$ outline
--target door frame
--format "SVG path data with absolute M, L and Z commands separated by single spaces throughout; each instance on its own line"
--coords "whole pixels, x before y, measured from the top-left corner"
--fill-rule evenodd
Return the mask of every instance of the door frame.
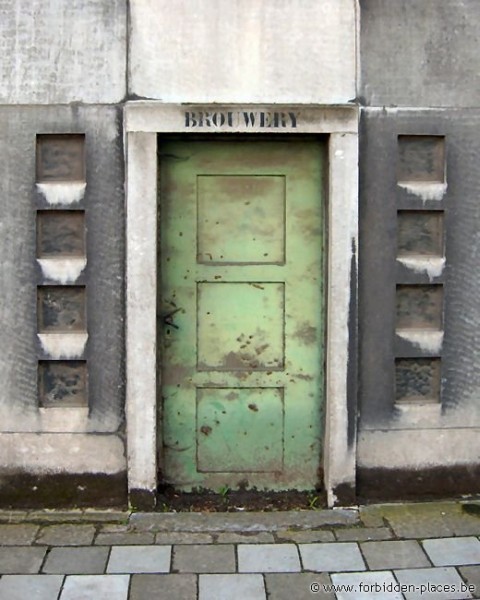
M 140 509 L 152 508 L 155 504 L 158 468 L 157 396 L 161 385 L 157 365 L 157 290 L 158 198 L 157 181 L 158 173 L 157 140 L 159 134 L 191 134 L 240 133 L 265 134 L 274 139 L 275 135 L 315 134 L 328 136 L 328 180 L 326 204 L 327 253 L 325 403 L 324 482 L 329 506 L 355 503 L 357 370 L 358 161 L 358 110 L 357 106 L 225 105 L 164 104 L 160 102 L 132 101 L 125 104 L 124 121 L 127 172 L 126 178 L 126 413 L 128 485 L 130 503 Z

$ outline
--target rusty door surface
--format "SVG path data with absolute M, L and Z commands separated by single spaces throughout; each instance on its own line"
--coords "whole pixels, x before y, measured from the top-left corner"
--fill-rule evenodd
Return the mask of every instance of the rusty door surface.
M 323 204 L 324 145 L 314 141 L 238 141 L 203 141 L 160 143 L 160 230 L 159 333 L 161 353 L 161 419 L 163 424 L 161 464 L 164 480 L 181 490 L 240 488 L 273 489 L 311 489 L 319 482 L 322 450 L 323 352 L 324 341 Z

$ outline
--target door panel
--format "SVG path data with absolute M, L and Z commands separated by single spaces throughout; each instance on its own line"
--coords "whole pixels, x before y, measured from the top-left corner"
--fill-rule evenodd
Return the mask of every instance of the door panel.
M 307 141 L 238 141 L 171 142 L 160 145 L 160 325 L 163 436 L 162 469 L 166 481 L 183 490 L 251 487 L 274 489 L 310 489 L 318 483 L 322 449 L 324 308 L 323 301 L 323 178 L 324 148 L 320 143 Z

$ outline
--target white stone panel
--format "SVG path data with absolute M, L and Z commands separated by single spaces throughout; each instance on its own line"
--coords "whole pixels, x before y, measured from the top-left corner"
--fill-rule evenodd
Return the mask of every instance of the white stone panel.
M 362 431 L 359 435 L 357 453 L 357 463 L 360 467 L 398 469 L 410 469 L 430 467 L 478 464 L 478 442 L 480 430 L 477 428 L 459 429 L 418 429 Z
M 52 433 L 40 435 L 36 433 L 0 433 L 0 466 L 4 471 L 7 467 L 13 472 L 17 470 L 31 473 L 42 474 L 68 472 L 73 473 L 97 473 L 114 474 L 125 470 L 124 444 L 120 437 L 113 435 L 93 435 L 77 433 Z
M 170 102 L 236 102 L 319 103 L 328 104 L 345 103 L 355 98 L 356 64 L 356 0 L 350 0 L 147 0 L 131 0 L 131 32 L 129 63 L 129 92 L 138 96 Z
M 0 2 L 0 104 L 48 104 L 74 102 L 97 103 L 111 103 L 120 101 L 125 96 L 126 80 L 126 0 L 13 0 Z

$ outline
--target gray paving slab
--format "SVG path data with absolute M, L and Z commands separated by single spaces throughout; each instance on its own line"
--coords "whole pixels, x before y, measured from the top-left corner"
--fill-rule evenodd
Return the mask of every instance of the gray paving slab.
M 418 542 L 414 540 L 394 540 L 392 541 L 374 541 L 361 543 L 360 547 L 368 566 L 372 570 L 380 570 L 397 569 L 421 567 L 429 567 L 431 564 Z
M 469 565 L 480 564 L 480 541 L 474 537 L 461 537 L 457 538 L 451 538 L 431 539 L 423 541 L 423 546 L 427 554 L 435 566 L 442 566 Z
M 383 516 L 383 512 L 382 505 L 373 505 L 369 506 L 363 506 L 359 507 L 359 517 L 360 521 L 365 527 L 370 528 L 383 527 L 385 523 Z
M 138 533 L 127 523 L 98 523 L 97 530 L 99 534 L 109 533 L 121 533 L 119 534 Z
M 0 523 L 14 524 L 23 522 L 29 519 L 29 511 L 25 510 L 8 510 L 0 510 Z
M 467 566 L 463 567 L 459 567 L 458 570 L 460 574 L 464 580 L 467 584 L 475 586 L 474 592 L 474 596 L 476 597 L 480 596 L 480 566 Z
M 258 574 L 207 575 L 199 575 L 199 600 L 230 600 L 266 600 L 266 595 L 264 581 L 262 576 Z
M 275 541 L 273 534 L 268 532 L 250 533 L 221 532 L 217 534 L 216 543 L 231 543 L 235 544 L 254 543 L 271 543 Z
M 112 509 L 100 510 L 91 509 L 83 510 L 83 520 L 89 522 L 99 522 L 103 523 L 114 522 L 122 522 L 127 521 L 130 515 L 130 511 L 124 511 Z
M 297 543 L 303 543 L 326 542 L 335 541 L 335 537 L 332 531 L 319 530 L 305 531 L 296 531 L 289 530 L 285 531 L 279 531 L 275 534 L 278 541 L 289 541 Z
M 46 553 L 46 548 L 34 547 L 9 546 L 5 547 L 0 547 L 0 574 L 33 574 L 38 573 Z
M 405 586 L 402 590 L 406 600 L 457 600 L 468 599 L 473 597 L 455 569 L 451 567 L 446 568 L 407 569 L 407 570 L 394 571 L 396 577 L 400 585 Z
M 397 583 L 391 571 L 377 571 L 375 572 L 347 573 L 332 574 L 331 578 L 333 583 L 336 587 L 336 594 L 337 600 L 403 600 L 402 594 L 394 589 Z
M 106 571 L 108 573 L 166 573 L 170 571 L 171 561 L 171 546 L 122 546 L 112 547 Z
M 375 572 L 347 573 L 332 574 L 331 578 L 333 583 L 336 587 L 336 592 L 337 600 L 403 600 L 402 594 L 394 589 L 397 583 L 391 571 L 377 571 Z
M 139 531 L 185 531 L 218 532 L 222 531 L 249 532 L 286 530 L 291 528 L 308 530 L 337 525 L 350 526 L 359 523 L 358 511 L 354 509 L 335 509 L 337 510 L 269 512 L 222 513 L 132 513 L 130 520 L 131 526 Z
M 55 600 L 58 596 L 64 579 L 63 575 L 4 575 L 0 580 L 0 600 Z
M 35 543 L 39 545 L 61 545 L 65 546 L 88 545 L 92 543 L 95 533 L 95 529 L 94 525 L 88 524 L 55 524 L 42 527 L 39 532 Z
M 390 505 L 380 505 L 373 508 L 377 515 L 381 515 L 393 529 L 396 536 L 402 538 L 433 538 L 456 535 L 456 536 L 465 535 L 480 534 L 480 520 L 478 516 L 469 514 L 463 509 L 461 504 L 454 502 L 429 502 L 427 503 L 406 503 Z
M 335 596 L 330 587 L 332 583 L 330 577 L 325 573 L 313 574 L 315 573 L 291 573 L 287 574 L 275 573 L 270 573 L 265 575 L 265 583 L 269 600 L 311 600 L 315 599 L 328 600 L 335 600 Z
M 304 569 L 309 571 L 326 572 L 357 571 L 366 570 L 365 564 L 357 544 L 346 542 L 333 542 L 335 543 L 313 544 L 303 544 L 299 545 L 300 553 Z
M 378 527 L 374 528 L 370 527 L 368 528 L 353 528 L 339 529 L 335 531 L 335 536 L 338 541 L 374 541 L 387 540 L 393 537 L 391 530 L 386 527 Z
M 238 571 L 241 573 L 294 572 L 301 572 L 301 566 L 297 546 L 293 544 L 252 544 L 250 545 L 240 545 L 237 547 L 238 561 Z
M 145 532 L 132 532 L 130 533 L 99 533 L 95 539 L 95 545 L 141 545 L 154 544 L 155 538 L 153 533 Z
M 55 547 L 50 550 L 42 568 L 42 573 L 57 574 L 66 574 L 70 575 L 77 574 L 103 574 L 105 569 L 110 550 L 110 547 Z
M 33 541 L 39 529 L 39 525 L 28 523 L 21 524 L 0 524 L 0 544 L 4 546 L 7 545 L 30 545 Z
M 37 510 L 29 511 L 28 516 L 28 520 L 35 522 L 44 523 L 50 522 L 51 523 L 67 523 L 76 522 L 80 523 L 84 521 L 84 511 L 80 509 L 65 510 L 47 509 Z
M 175 545 L 173 548 L 173 562 L 172 571 L 182 573 L 234 573 L 236 569 L 234 549 L 234 545 L 214 545 L 210 546 L 202 545 Z
M 161 532 L 156 534 L 155 539 L 155 543 L 164 545 L 165 544 L 205 544 L 212 543 L 213 537 L 211 534 L 203 533 L 175 532 Z
M 130 591 L 129 600 L 197 600 L 197 579 L 196 575 L 188 574 L 136 574 L 131 577 Z
M 60 600 L 127 600 L 128 595 L 130 575 L 72 575 L 66 577 Z

